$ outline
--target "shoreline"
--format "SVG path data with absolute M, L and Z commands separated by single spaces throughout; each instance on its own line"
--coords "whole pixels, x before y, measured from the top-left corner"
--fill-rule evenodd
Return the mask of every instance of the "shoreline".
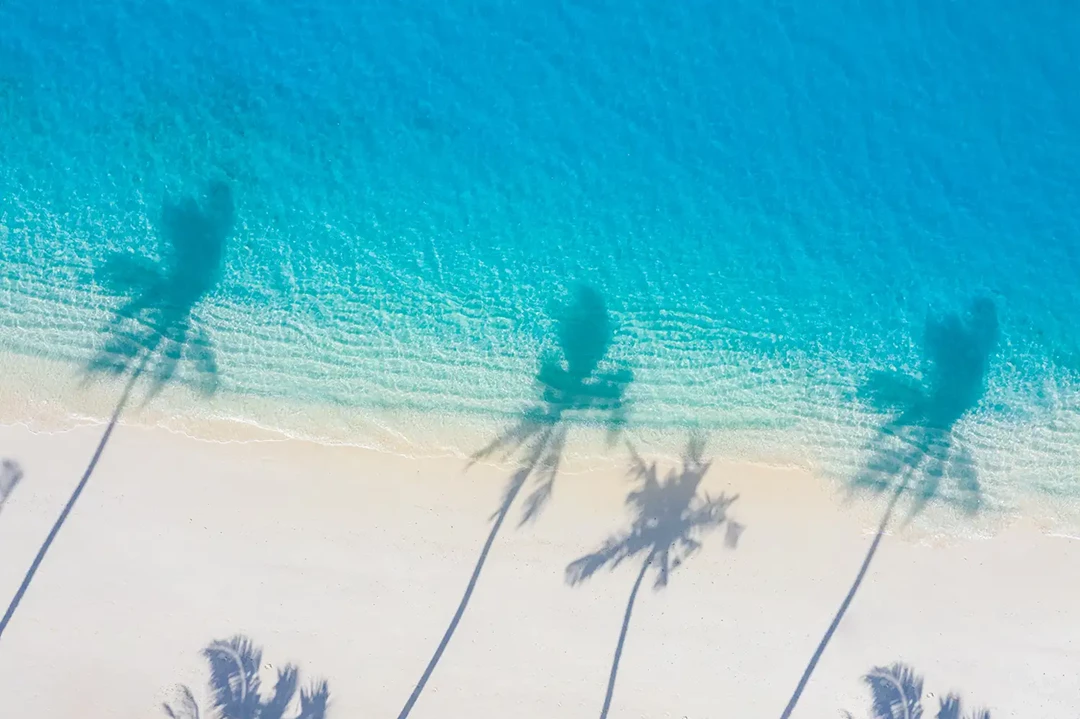
M 467 457 L 521 416 L 517 411 L 500 418 L 475 415 L 445 415 L 415 410 L 364 409 L 221 393 L 211 398 L 201 398 L 184 386 L 169 385 L 145 407 L 134 401 L 120 421 L 143 427 L 159 427 L 200 440 L 220 442 L 297 441 L 332 447 L 356 447 L 409 457 Z M 0 381 L 0 425 L 22 424 L 37 432 L 58 432 L 89 424 L 103 424 L 111 414 L 123 383 L 103 377 L 85 383 L 77 366 L 65 361 L 0 352 L 0 360 L 10 369 Z M 760 431 L 746 430 L 725 433 L 725 445 L 735 449 L 732 459 L 779 468 L 795 467 L 810 469 L 814 465 L 806 451 L 753 450 L 754 441 L 741 444 L 730 441 L 733 436 L 761 437 Z M 585 467 L 608 466 L 605 431 L 588 422 L 574 421 L 569 456 Z M 629 425 L 635 440 L 673 460 L 678 458 L 678 448 L 692 428 L 636 427 Z M 737 455 L 760 455 L 747 460 Z M 289 420 L 274 425 L 273 419 Z
M 507 422 L 399 411 L 368 415 L 352 408 L 320 406 L 235 396 L 201 399 L 184 386 L 166 386 L 147 406 L 136 401 L 120 416 L 119 425 L 141 429 L 159 429 L 176 436 L 213 445 L 279 444 L 362 450 L 406 460 L 450 460 L 464 462 L 509 426 Z M 10 372 L 0 384 L 0 428 L 23 427 L 37 435 L 63 434 L 86 427 L 104 427 L 122 383 L 106 379 L 83 383 L 78 371 L 67 362 L 0 353 Z M 1055 501 L 1049 497 L 1023 496 L 1019 502 L 991 504 L 974 524 L 952 510 L 933 507 L 913 522 L 914 536 L 936 539 L 991 537 L 1015 524 L 1028 522 L 1043 528 L 1044 534 L 1069 538 L 1080 536 L 1080 498 Z M 880 501 L 865 495 L 846 499 L 848 475 L 817 462 L 803 445 L 774 436 L 763 439 L 759 433 L 716 433 L 704 433 L 718 462 L 736 468 L 800 472 L 844 505 L 876 506 Z M 631 427 L 611 446 L 604 430 L 588 425 L 574 425 L 562 455 L 560 472 L 569 475 L 619 471 L 625 466 L 625 442 L 632 442 L 638 451 L 675 463 L 691 429 L 651 430 Z M 263 412 L 322 429 L 335 427 L 339 438 L 330 438 L 318 431 L 294 432 L 229 414 L 238 408 L 253 415 Z M 513 459 L 492 456 L 480 462 L 500 471 L 513 467 Z M 869 527 L 875 523 L 872 510 L 864 518 Z M 399 428 L 410 427 L 408 437 Z

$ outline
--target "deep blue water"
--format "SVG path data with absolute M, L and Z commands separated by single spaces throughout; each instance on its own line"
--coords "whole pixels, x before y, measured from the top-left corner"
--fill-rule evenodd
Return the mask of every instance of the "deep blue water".
M 217 351 L 222 392 L 352 407 L 359 413 L 401 408 L 453 415 L 502 416 L 525 403 L 559 303 L 581 282 L 602 294 L 617 328 L 610 356 L 634 371 L 632 420 L 638 426 L 787 434 L 814 451 L 861 447 L 876 416 L 860 390 L 880 370 L 927 378 L 927 329 L 964 315 L 977 298 L 991 299 L 1000 329 L 977 395 L 962 417 L 974 459 L 1045 492 L 1077 494 L 1069 452 L 1080 445 L 1073 390 L 1080 363 L 1080 51 L 1080 6 L 1064 2 L 703 2 L 300 2 L 292 0 L 109 2 L 6 0 L 0 8 L 0 348 L 82 362 L 92 354 L 112 299 L 101 272 L 112 252 L 162 256 L 162 204 L 202 193 L 212 179 L 229 183 L 237 210 L 220 281 L 195 309 Z

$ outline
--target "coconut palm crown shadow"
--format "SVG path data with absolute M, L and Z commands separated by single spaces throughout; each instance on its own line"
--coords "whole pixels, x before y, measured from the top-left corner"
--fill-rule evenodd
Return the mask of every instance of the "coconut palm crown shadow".
M 987 368 L 998 338 L 998 321 L 995 305 L 987 298 L 972 302 L 966 317 L 951 315 L 942 320 L 928 322 L 924 343 L 925 354 L 922 380 L 900 374 L 876 373 L 859 392 L 875 408 L 890 415 L 872 442 L 870 459 L 850 484 L 854 491 L 864 489 L 879 493 L 891 491 L 912 494 L 912 505 L 908 514 L 909 519 L 922 512 L 931 501 L 945 501 L 973 514 L 981 507 L 981 491 L 974 462 L 956 429 L 957 422 L 977 406 L 985 391 Z M 943 494 L 945 481 L 952 485 L 950 494 Z
M 941 320 L 929 320 L 924 339 L 924 360 L 921 378 L 882 373 L 874 374 L 859 394 L 888 416 L 869 445 L 869 459 L 850 484 L 851 491 L 891 492 L 890 499 L 857 576 L 811 658 L 780 719 L 788 719 L 820 659 L 861 584 L 901 498 L 906 494 L 913 496 L 908 521 L 934 502 L 948 502 L 973 515 L 981 507 L 981 490 L 973 460 L 956 429 L 957 422 L 977 407 L 985 392 L 987 370 L 998 339 L 999 326 L 996 307 L 991 300 L 980 298 L 972 302 L 965 316 L 950 315 Z M 945 495 L 942 488 L 947 481 L 952 493 Z
M 569 421 L 593 422 L 605 426 L 612 444 L 627 423 L 629 407 L 625 393 L 633 378 L 631 370 L 604 362 L 615 330 L 602 297 L 592 288 L 580 286 L 574 301 L 564 312 L 557 324 L 558 351 L 549 353 L 541 361 L 535 380 L 537 399 L 522 411 L 518 419 L 490 443 L 472 456 L 470 464 L 495 456 L 518 459 L 518 467 L 507 486 L 507 498 L 511 504 L 527 479 L 533 478 L 536 485 L 525 501 L 521 524 L 535 519 L 551 496 L 570 427 Z
M 582 286 L 556 321 L 557 350 L 542 356 L 535 380 L 536 398 L 505 431 L 471 457 L 469 465 L 491 457 L 513 458 L 518 465 L 508 482 L 498 509 L 491 517 L 493 524 L 455 614 L 420 679 L 399 715 L 403 719 L 408 716 L 431 676 L 463 616 L 495 539 L 522 489 L 532 477 L 535 486 L 525 501 L 521 524 L 535 519 L 551 497 L 572 420 L 604 425 L 612 444 L 627 423 L 629 405 L 626 398 L 626 390 L 633 378 L 632 371 L 606 359 L 616 331 L 603 298 L 592 288 Z
M 667 587 L 673 570 L 701 548 L 703 534 L 727 523 L 726 545 L 734 549 L 744 526 L 728 518 L 727 511 L 738 496 L 711 497 L 699 491 L 701 482 L 711 463 L 703 458 L 704 442 L 696 437 L 691 439 L 683 455 L 681 468 L 670 470 L 662 480 L 659 476 L 656 463 L 648 464 L 632 449 L 631 475 L 637 486 L 628 496 L 626 502 L 636 514 L 629 530 L 611 537 L 597 550 L 574 561 L 566 569 L 566 581 L 573 586 L 579 585 L 603 568 L 614 569 L 627 560 L 641 556 L 643 560 L 628 600 L 612 663 L 600 717 L 607 717 L 613 697 L 618 670 L 638 592 L 650 566 L 655 572 L 654 589 Z
M 87 364 L 87 374 L 103 373 L 134 378 L 145 375 L 149 380 L 148 400 L 174 379 L 182 360 L 190 365 L 194 389 L 207 396 L 217 390 L 217 362 L 212 344 L 201 322 L 194 316 L 196 308 L 218 282 L 223 262 L 226 242 L 234 223 L 234 204 L 230 187 L 221 181 L 209 185 L 204 204 L 189 196 L 177 203 L 167 201 L 162 210 L 161 233 L 169 254 L 164 263 L 156 264 L 147 258 L 121 253 L 114 255 L 106 265 L 102 277 L 107 288 L 125 300 L 102 329 L 105 339 L 102 347 Z
M 923 697 L 923 678 L 915 673 L 913 668 L 902 663 L 896 663 L 887 667 L 873 667 L 863 678 L 864 683 L 870 688 L 872 695 L 870 719 L 920 719 L 924 716 Z M 961 714 L 962 702 L 958 695 L 951 693 L 940 698 L 936 719 L 979 719 L 991 719 L 991 713 L 985 709 L 976 710 L 969 714 Z M 842 712 L 844 719 L 855 719 L 850 712 Z
M 274 686 L 268 694 L 263 692 L 260 674 L 262 667 L 262 650 L 246 637 L 237 635 L 228 640 L 211 642 L 202 652 L 210 667 L 211 713 L 206 716 L 218 719 L 300 719 L 325 719 L 330 696 L 327 681 L 317 680 L 302 689 L 299 684 L 299 672 L 296 666 L 290 664 L 277 668 Z M 176 701 L 163 703 L 162 709 L 170 719 L 200 719 L 201 715 L 198 703 L 189 687 L 178 686 Z M 295 705 L 295 711 L 288 711 Z
M 211 182 L 203 204 L 192 198 L 163 205 L 161 235 L 171 254 L 162 265 L 126 254 L 114 256 L 106 265 L 103 278 L 108 289 L 125 299 L 102 329 L 103 344 L 86 365 L 87 377 L 103 373 L 128 379 L 87 468 L 32 563 L 0 622 L 1 638 L 45 556 L 87 484 L 138 381 L 145 375 L 149 378 L 147 402 L 174 378 L 181 360 L 187 360 L 193 369 L 195 389 L 208 396 L 217 390 L 217 364 L 211 342 L 202 326 L 192 318 L 196 307 L 217 282 L 224 257 L 225 244 L 234 224 L 234 204 L 230 187 L 222 182 Z

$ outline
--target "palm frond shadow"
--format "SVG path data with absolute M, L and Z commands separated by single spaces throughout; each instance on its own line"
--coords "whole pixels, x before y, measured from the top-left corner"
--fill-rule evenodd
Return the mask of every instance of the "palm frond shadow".
M 324 679 L 311 682 L 305 687 L 300 687 L 298 667 L 290 664 L 277 668 L 274 685 L 268 693 L 263 691 L 260 673 L 263 666 L 261 649 L 249 638 L 239 635 L 229 639 L 211 642 L 201 653 L 210 666 L 211 713 L 217 719 L 283 719 L 288 716 L 292 719 L 325 719 L 330 697 L 328 684 Z M 176 700 L 162 704 L 163 712 L 171 719 L 200 719 L 201 713 L 193 692 L 189 687 L 182 685 L 176 688 Z
M 924 358 L 921 378 L 894 373 L 875 373 L 860 391 L 860 397 L 887 417 L 868 447 L 870 458 L 850 484 L 851 492 L 866 490 L 876 493 L 895 491 L 910 494 L 912 499 L 908 520 L 920 513 L 932 502 L 946 502 L 974 515 L 981 507 L 981 489 L 974 460 L 956 428 L 958 421 L 976 408 L 985 393 L 986 375 L 999 332 L 996 308 L 992 301 L 983 298 L 973 301 L 965 317 L 956 314 L 928 322 L 924 340 Z
M 605 361 L 615 330 L 602 297 L 592 288 L 580 286 L 574 301 L 559 319 L 557 330 L 558 350 L 542 358 L 535 380 L 536 400 L 524 409 L 517 420 L 471 457 L 470 464 L 493 457 L 518 460 L 518 470 L 509 481 L 507 494 L 516 498 L 522 471 L 525 479 L 534 477 L 535 487 L 525 502 L 521 524 L 534 520 L 551 497 L 569 430 L 569 421 L 590 422 L 604 426 L 612 444 L 627 424 L 629 407 L 625 391 L 634 378 L 631 369 Z
M 862 679 L 871 691 L 872 699 L 871 710 L 869 715 L 871 719 L 919 719 L 924 715 L 923 696 L 923 679 L 908 665 L 899 662 L 886 667 L 873 667 Z M 940 698 L 936 719 L 991 719 L 991 713 L 985 709 L 976 710 L 968 714 L 962 714 L 962 702 L 958 695 L 952 693 Z M 847 719 L 854 719 L 850 712 L 842 712 Z
M 850 492 L 892 493 L 862 564 L 848 592 L 809 661 L 780 719 L 788 719 L 826 648 L 863 581 L 901 498 L 910 492 L 913 496 L 908 521 L 934 501 L 948 501 L 973 515 L 981 507 L 981 490 L 972 456 L 956 435 L 956 423 L 977 407 L 985 392 L 988 367 L 997 343 L 999 328 L 996 306 L 990 299 L 980 298 L 972 302 L 965 317 L 953 313 L 941 320 L 929 319 L 925 335 L 922 377 L 876 373 L 859 394 L 887 417 L 869 446 L 869 459 L 849 485 Z M 953 496 L 942 497 L 942 484 L 947 479 L 956 486 Z
M 1 638 L 48 551 L 87 484 L 139 380 L 148 373 L 151 383 L 144 403 L 149 401 L 173 378 L 182 359 L 190 362 L 194 370 L 194 387 L 207 396 L 217 390 L 217 361 L 206 330 L 192 318 L 194 309 L 217 282 L 224 256 L 225 244 L 234 223 L 234 204 L 230 187 L 222 182 L 211 182 L 203 206 L 190 197 L 178 203 L 165 202 L 162 215 L 161 233 L 172 254 L 162 269 L 148 259 L 119 254 L 107 263 L 102 279 L 113 292 L 126 299 L 100 331 L 105 336 L 102 346 L 86 364 L 86 378 L 103 373 L 128 379 L 86 470 L 47 536 L 0 622 Z
M 626 390 L 633 378 L 631 371 L 606 359 L 616 332 L 604 301 L 596 290 L 583 285 L 556 321 L 557 350 L 542 357 L 535 381 L 537 397 L 504 432 L 470 458 L 469 466 L 492 457 L 515 458 L 517 466 L 508 481 L 499 506 L 490 518 L 493 523 L 461 600 L 439 644 L 398 717 L 404 719 L 409 715 L 440 660 L 465 612 L 494 542 L 522 489 L 532 479 L 535 487 L 525 500 L 520 525 L 535 519 L 551 498 L 569 433 L 571 419 L 603 424 L 612 443 L 626 425 L 628 414 Z
M 8 459 L 4 459 L 0 461 L 0 510 L 2 510 L 4 505 L 23 477 L 23 472 L 20 465 L 13 460 Z
M 203 204 L 191 196 L 175 203 L 167 200 L 162 210 L 161 235 L 170 253 L 164 262 L 156 264 L 148 258 L 122 253 L 114 255 L 105 266 L 101 278 L 106 287 L 124 301 L 101 330 L 105 341 L 86 366 L 87 375 L 104 374 L 149 377 L 148 401 L 174 379 L 182 361 L 191 367 L 191 384 L 201 394 L 210 395 L 216 392 L 218 368 L 215 351 L 204 326 L 195 315 L 196 308 L 217 283 L 223 263 L 226 243 L 234 223 L 234 203 L 230 186 L 222 182 L 211 182 Z
M 626 502 L 636 515 L 629 529 L 606 540 L 600 548 L 570 563 L 566 570 L 567 583 L 578 586 L 605 567 L 612 570 L 633 557 L 643 557 L 642 564 L 630 594 L 615 651 L 600 717 L 607 717 L 613 696 L 618 670 L 638 592 L 649 568 L 655 571 L 654 590 L 668 586 L 673 571 L 701 548 L 704 533 L 727 524 L 725 544 L 734 549 L 744 527 L 728 517 L 728 508 L 738 497 L 723 495 L 714 499 L 698 490 L 711 463 L 703 458 L 704 441 L 694 436 L 683 454 L 681 468 L 671 470 L 661 479 L 655 462 L 647 464 L 631 446 L 631 476 L 637 487 L 628 494 Z

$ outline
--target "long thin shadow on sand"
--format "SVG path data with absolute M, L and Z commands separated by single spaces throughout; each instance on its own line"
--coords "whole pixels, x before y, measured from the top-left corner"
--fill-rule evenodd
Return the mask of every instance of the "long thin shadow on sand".
M 703 458 L 704 442 L 700 437 L 692 437 L 683 455 L 681 468 L 671 470 L 661 479 L 655 462 L 648 464 L 631 448 L 631 476 L 636 485 L 625 501 L 635 514 L 629 530 L 610 537 L 599 549 L 572 562 L 566 569 L 567 583 L 577 586 L 605 567 L 612 570 L 627 560 L 642 556 L 642 563 L 630 593 L 615 650 L 600 716 L 605 719 L 608 715 L 613 697 L 620 662 L 624 649 L 632 614 L 641 585 L 650 566 L 655 572 L 654 590 L 668 586 L 672 571 L 701 548 L 703 535 L 727 523 L 726 544 L 731 548 L 735 547 L 744 527 L 728 517 L 728 508 L 738 497 L 724 495 L 714 498 L 699 491 L 701 482 L 711 463 Z
M 493 524 L 458 607 L 436 650 L 399 715 L 403 719 L 408 716 L 438 664 L 464 614 L 498 533 L 521 491 L 531 479 L 534 488 L 525 501 L 521 524 L 535 519 L 551 497 L 570 427 L 570 420 L 604 424 L 612 442 L 626 425 L 628 408 L 625 391 L 632 380 L 632 371 L 606 359 L 615 330 L 603 298 L 590 287 L 581 287 L 557 320 L 556 336 L 558 351 L 542 358 L 535 380 L 537 400 L 523 411 L 515 423 L 472 457 L 470 464 L 491 457 L 515 458 L 518 466 L 505 488 L 502 502 L 492 518 Z
M 862 397 L 888 416 L 869 446 L 869 460 L 851 483 L 851 489 L 891 495 L 874 537 L 854 581 L 804 671 L 780 719 L 789 718 L 815 668 L 859 588 L 902 496 L 909 493 L 912 498 L 908 522 L 932 502 L 948 502 L 973 515 L 981 508 L 981 491 L 974 461 L 955 429 L 958 421 L 977 407 L 985 392 L 987 369 L 999 335 L 996 306 L 989 299 L 978 299 L 971 303 L 966 316 L 954 315 L 928 322 L 924 342 L 924 365 L 921 378 L 882 373 L 872 376 L 862 391 Z
M 915 673 L 913 668 L 902 663 L 895 663 L 887 667 L 874 667 L 862 677 L 872 694 L 872 702 L 869 717 L 873 719 L 921 719 L 927 713 L 923 703 L 923 678 Z M 980 708 L 968 714 L 962 714 L 962 700 L 956 693 L 951 693 L 939 698 L 936 719 L 985 719 L 991 719 L 990 711 Z M 841 712 L 844 719 L 855 719 L 850 712 Z
M 234 224 L 234 209 L 231 188 L 222 182 L 210 183 L 204 204 L 192 198 L 164 205 L 161 221 L 161 235 L 172 256 L 160 265 L 147 258 L 119 253 L 106 264 L 102 278 L 109 289 L 125 300 L 101 331 L 104 337 L 100 350 L 86 364 L 87 379 L 103 374 L 128 378 L 120 397 L 86 470 L 39 550 L 0 622 L 1 638 L 48 551 L 90 479 L 120 417 L 132 397 L 136 385 L 142 378 L 149 382 L 144 402 L 148 402 L 173 380 L 182 360 L 191 365 L 194 389 L 207 396 L 217 390 L 217 364 L 212 343 L 193 313 L 206 294 L 211 291 L 219 279 L 226 241 Z
M 263 692 L 261 673 L 263 669 L 262 650 L 249 638 L 239 635 L 226 640 L 212 641 L 202 652 L 202 656 L 209 663 L 210 673 L 211 711 L 205 715 L 223 719 L 307 719 L 325 719 L 330 696 L 328 684 L 325 680 L 316 680 L 301 688 L 299 680 L 299 670 L 295 665 L 287 664 L 276 668 L 274 686 L 269 693 Z M 183 684 L 176 688 L 176 699 L 161 706 L 169 719 L 201 719 L 199 705 L 191 689 Z

